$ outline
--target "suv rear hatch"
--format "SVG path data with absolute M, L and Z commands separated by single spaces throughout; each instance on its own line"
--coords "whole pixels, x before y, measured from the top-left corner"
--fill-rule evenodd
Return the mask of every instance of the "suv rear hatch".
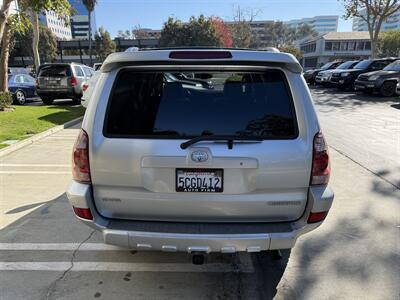
M 90 149 L 90 160 L 94 199 L 97 210 L 103 217 L 130 220 L 201 222 L 271 222 L 296 220 L 302 216 L 306 206 L 312 159 L 312 137 L 308 136 L 305 127 L 298 124 L 295 106 L 286 76 L 282 70 L 253 67 L 242 68 L 211 66 L 206 69 L 198 67 L 179 69 L 170 66 L 166 68 L 125 68 L 118 72 L 107 105 L 102 132 L 94 129 Z M 183 143 L 200 136 L 207 139 L 182 148 Z M 176 76 L 180 72 L 185 76 Z
M 69 65 L 59 64 L 52 65 L 45 65 L 40 68 L 38 78 L 38 82 L 40 90 L 53 90 L 57 91 L 60 90 L 62 91 L 70 87 L 70 81 L 72 74 L 71 68 Z

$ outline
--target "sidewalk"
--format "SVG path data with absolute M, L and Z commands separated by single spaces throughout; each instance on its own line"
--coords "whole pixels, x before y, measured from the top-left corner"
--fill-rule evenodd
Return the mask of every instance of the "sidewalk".
M 71 177 L 71 163 L 72 147 L 78 133 L 79 124 L 74 127 L 62 130 L 45 138 L 8 155 L 0 158 L 0 229 L 10 224 L 44 204 L 48 201 L 56 198 L 63 193 Z

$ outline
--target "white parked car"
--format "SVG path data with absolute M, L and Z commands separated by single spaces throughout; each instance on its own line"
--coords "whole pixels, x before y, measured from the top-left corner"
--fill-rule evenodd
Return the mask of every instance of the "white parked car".
M 308 88 L 302 76 L 302 69 L 295 57 L 289 54 L 261 51 L 210 49 L 182 49 L 178 50 L 152 50 L 111 54 L 104 62 L 73 151 L 73 179 L 66 193 L 77 217 L 89 226 L 102 232 L 105 243 L 138 250 L 151 250 L 171 252 L 180 251 L 201 255 L 213 252 L 231 253 L 244 251 L 253 252 L 292 248 L 299 236 L 318 227 L 326 217 L 331 206 L 334 195 L 328 184 L 330 171 L 328 148 L 320 128 Z M 213 89 L 185 87 L 179 80 L 168 82 L 164 74 L 177 72 L 191 73 L 194 78 L 205 78 L 212 83 Z
M 98 71 L 96 71 L 92 77 L 86 82 L 83 85 L 83 89 L 82 87 L 83 93 L 82 97 L 81 99 L 81 105 L 87 108 L 88 104 L 93 93 L 96 85 L 101 73 Z

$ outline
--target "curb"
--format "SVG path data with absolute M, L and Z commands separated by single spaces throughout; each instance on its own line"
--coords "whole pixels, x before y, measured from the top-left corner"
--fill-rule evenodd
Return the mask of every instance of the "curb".
M 77 124 L 81 121 L 83 120 L 83 116 L 78 118 L 74 119 L 65 123 L 61 125 L 56 126 L 45 131 L 32 136 L 26 139 L 20 141 L 5 148 L 1 150 L 0 151 L 0 158 L 5 156 L 20 149 L 29 145 L 46 137 L 64 129 L 71 127 Z

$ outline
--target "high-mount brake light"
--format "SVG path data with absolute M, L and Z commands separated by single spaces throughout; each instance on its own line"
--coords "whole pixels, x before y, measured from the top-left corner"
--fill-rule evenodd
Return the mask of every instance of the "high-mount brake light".
M 232 53 L 228 51 L 172 51 L 169 56 L 169 58 L 174 59 L 231 59 L 232 57 Z

